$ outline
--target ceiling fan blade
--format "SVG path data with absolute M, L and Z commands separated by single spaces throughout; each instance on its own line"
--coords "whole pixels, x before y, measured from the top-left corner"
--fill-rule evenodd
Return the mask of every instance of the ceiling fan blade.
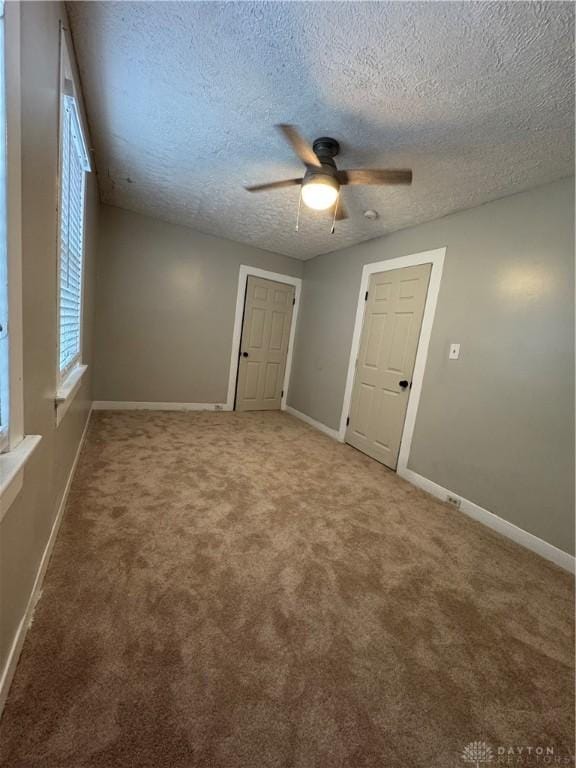
M 298 130 L 295 126 L 288 124 L 279 124 L 275 127 L 280 131 L 291 146 L 301 161 L 308 166 L 320 167 L 321 163 L 310 145 L 300 134 Z
M 296 178 L 294 179 L 290 179 L 268 183 L 257 185 L 248 186 L 244 187 L 246 191 L 253 192 L 258 192 L 290 187 L 292 186 L 301 185 L 303 178 Z
M 337 175 L 341 184 L 360 185 L 381 185 L 412 184 L 412 171 L 408 169 L 394 170 L 362 169 L 353 169 L 349 170 L 338 171 Z

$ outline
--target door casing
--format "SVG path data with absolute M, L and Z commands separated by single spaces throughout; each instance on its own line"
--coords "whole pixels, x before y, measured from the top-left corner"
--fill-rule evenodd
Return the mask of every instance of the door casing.
M 391 259 L 364 265 L 361 280 L 344 397 L 338 438 L 341 442 L 345 441 L 347 421 L 350 411 L 355 372 L 355 364 L 358 357 L 365 310 L 365 297 L 371 274 L 425 264 L 432 264 L 423 318 L 412 378 L 412 386 L 410 392 L 396 471 L 401 474 L 407 467 L 414 430 L 431 334 L 438 298 L 446 251 L 446 247 Z
M 226 410 L 234 410 L 234 405 L 238 371 L 238 367 L 245 300 L 248 276 L 260 277 L 269 280 L 295 286 L 295 299 L 287 355 L 283 389 L 284 393 L 281 400 L 281 410 L 285 410 L 291 372 L 295 333 L 300 304 L 302 282 L 301 278 L 269 271 L 246 265 L 240 265 L 238 285 L 230 365 Z

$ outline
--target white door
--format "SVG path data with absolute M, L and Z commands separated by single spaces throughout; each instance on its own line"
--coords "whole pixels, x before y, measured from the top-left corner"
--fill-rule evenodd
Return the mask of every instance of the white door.
M 370 278 L 358 358 L 356 368 L 346 442 L 391 468 L 396 469 L 425 304 L 431 269 L 430 264 L 375 273 Z
M 280 408 L 292 318 L 295 290 L 294 286 L 255 277 L 248 276 L 239 362 L 236 409 L 240 411 L 253 410 L 276 410 Z

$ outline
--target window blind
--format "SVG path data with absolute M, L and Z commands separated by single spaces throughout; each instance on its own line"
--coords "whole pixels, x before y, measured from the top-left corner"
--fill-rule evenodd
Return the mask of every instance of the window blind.
M 83 264 L 83 240 L 86 161 L 75 99 L 65 95 L 62 99 L 61 151 L 60 272 L 59 363 L 61 379 L 80 361 Z

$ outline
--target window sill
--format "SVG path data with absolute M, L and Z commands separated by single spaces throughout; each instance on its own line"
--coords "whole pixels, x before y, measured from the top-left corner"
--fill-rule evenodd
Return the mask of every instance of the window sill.
M 79 365 L 72 370 L 61 384 L 57 391 L 55 400 L 56 404 L 56 422 L 58 426 L 70 407 L 79 388 L 84 374 L 87 370 L 87 365 Z
M 12 504 L 22 488 L 25 465 L 41 440 L 41 435 L 32 435 L 24 438 L 15 449 L 0 455 L 0 522 Z

